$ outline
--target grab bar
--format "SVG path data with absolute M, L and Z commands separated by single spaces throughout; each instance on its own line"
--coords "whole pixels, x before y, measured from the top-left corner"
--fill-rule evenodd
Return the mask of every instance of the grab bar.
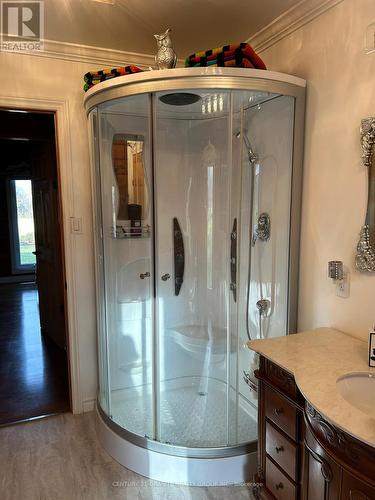
M 234 303 L 237 299 L 237 218 L 234 218 L 232 230 L 231 234 L 230 259 L 230 269 L 231 279 L 230 288 L 233 294 Z
M 179 295 L 181 287 L 183 283 L 185 262 L 185 255 L 183 237 L 181 229 L 177 218 L 173 218 L 173 231 L 174 253 L 174 270 L 175 292 L 175 296 Z

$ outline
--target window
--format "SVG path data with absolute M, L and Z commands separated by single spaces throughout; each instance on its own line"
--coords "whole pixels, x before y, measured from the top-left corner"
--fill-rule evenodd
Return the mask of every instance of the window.
M 30 273 L 35 272 L 36 257 L 35 256 L 35 243 L 34 222 L 32 192 L 32 187 L 31 180 L 27 179 L 11 179 L 9 183 L 9 210 L 10 222 L 11 244 L 12 274 Z

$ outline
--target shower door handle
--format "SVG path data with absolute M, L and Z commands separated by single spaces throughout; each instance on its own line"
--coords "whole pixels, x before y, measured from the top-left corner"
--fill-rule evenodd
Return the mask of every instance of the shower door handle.
M 231 277 L 230 290 L 232 291 L 234 302 L 236 302 L 237 298 L 237 218 L 234 218 L 232 230 L 231 235 L 230 258 L 230 279 Z
M 174 259 L 174 270 L 175 292 L 175 296 L 179 295 L 181 287 L 183 283 L 184 276 L 185 260 L 185 255 L 183 237 L 182 231 L 177 218 L 173 218 L 173 237 Z

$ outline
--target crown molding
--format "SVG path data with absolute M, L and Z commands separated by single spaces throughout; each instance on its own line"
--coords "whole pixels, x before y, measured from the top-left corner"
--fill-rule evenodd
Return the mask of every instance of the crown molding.
M 344 0 L 302 0 L 297 4 L 288 10 L 275 19 L 269 24 L 253 35 L 247 40 L 258 53 L 263 51 L 275 44 L 284 38 L 313 20 Z
M 130 52 L 116 50 L 99 47 L 44 39 L 43 42 L 43 50 L 33 51 L 24 50 L 8 52 L 12 54 L 30 55 L 41 57 L 63 60 L 74 62 L 86 63 L 104 67 L 114 67 L 132 65 L 136 65 L 143 69 L 147 68 L 155 64 L 154 55 Z
M 45 39 L 43 43 L 43 50 L 37 51 L 29 51 L 25 50 L 10 52 L 12 54 L 28 55 L 89 64 L 108 68 L 131 65 L 135 65 L 143 69 L 147 69 L 155 64 L 154 55 L 122 51 L 99 47 Z M 257 52 L 261 52 L 270 47 L 344 0 L 301 0 L 298 4 L 288 10 L 252 36 L 247 40 Z M 184 60 L 178 59 L 177 66 L 183 66 Z

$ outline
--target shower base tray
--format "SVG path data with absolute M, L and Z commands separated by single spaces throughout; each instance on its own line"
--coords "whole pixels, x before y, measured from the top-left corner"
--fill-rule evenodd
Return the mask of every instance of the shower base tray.
M 226 385 L 222 382 L 215 379 L 203 379 L 199 377 L 185 377 L 164 382 L 161 389 L 160 398 L 160 441 L 169 444 L 190 447 L 215 447 L 226 446 L 226 442 L 244 443 L 257 440 L 257 413 L 255 408 L 243 398 L 239 399 L 238 416 L 235 411 L 235 401 L 229 401 L 229 426 L 227 426 L 227 402 Z M 122 427 L 135 434 L 151 438 L 153 433 L 152 420 L 152 395 L 150 385 L 112 392 L 112 420 Z
M 227 402 L 225 384 L 215 379 L 208 379 L 204 385 L 200 377 L 187 377 L 181 379 L 171 380 L 163 383 L 160 394 L 160 405 L 161 439 L 159 443 L 147 437 L 152 433 L 152 404 L 150 386 L 145 386 L 112 392 L 112 417 L 108 418 L 101 409 L 97 409 L 97 428 L 100 441 L 109 454 L 125 467 L 149 478 L 161 481 L 191 485 L 225 485 L 250 481 L 257 468 L 256 446 L 257 432 L 256 409 L 244 399 L 240 401 L 237 427 L 234 409 L 235 401 L 231 403 L 229 426 L 227 426 Z M 229 442 L 254 443 L 249 446 L 242 445 L 225 447 L 229 436 Z

